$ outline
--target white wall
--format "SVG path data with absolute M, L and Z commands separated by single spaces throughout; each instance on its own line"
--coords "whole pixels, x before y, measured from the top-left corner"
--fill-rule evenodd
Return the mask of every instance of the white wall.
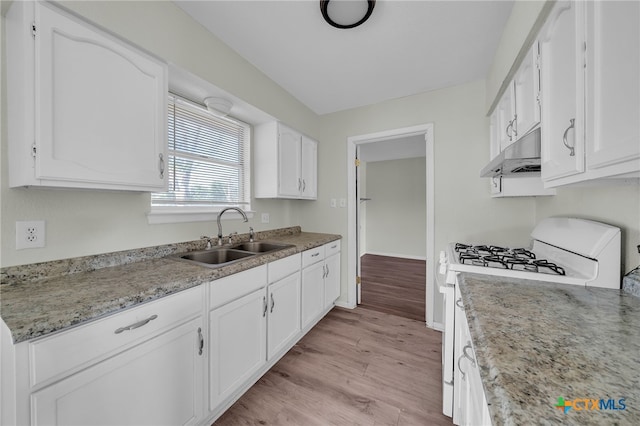
M 216 235 L 215 216 L 208 222 L 168 225 L 148 225 L 146 216 L 150 203 L 150 194 L 100 191 L 26 189 L 9 189 L 7 179 L 7 136 L 6 61 L 3 47 L 2 52 L 1 144 L 0 148 L 1 168 L 1 243 L 0 263 L 3 267 L 198 239 L 200 235 Z M 179 66 L 254 105 L 271 115 L 312 136 L 318 133 L 318 117 L 272 81 L 195 22 L 170 1 L 126 2 L 81 1 L 64 3 L 67 7 L 168 61 Z M 248 225 L 238 220 L 224 221 L 224 232 L 247 232 L 250 225 L 258 230 L 297 225 L 295 214 L 295 201 L 254 200 L 253 207 L 258 214 Z M 47 246 L 41 249 L 15 250 L 15 222 L 21 220 L 45 220 Z M 270 212 L 271 223 L 267 225 L 259 223 L 260 212 Z M 2 44 L 7 43 L 3 33 Z
M 373 199 L 366 202 L 366 221 L 364 221 L 366 237 L 366 245 L 363 251 L 367 253 L 414 258 L 426 258 L 426 245 L 424 240 L 415 235 L 426 236 L 426 157 L 371 162 L 367 162 L 366 185 L 366 196 Z

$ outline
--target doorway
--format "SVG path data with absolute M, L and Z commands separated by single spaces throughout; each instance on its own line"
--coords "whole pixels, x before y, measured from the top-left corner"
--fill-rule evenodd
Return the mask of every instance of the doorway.
M 426 234 L 421 244 L 425 244 L 426 258 L 425 275 L 426 279 L 424 320 L 427 326 L 433 328 L 434 296 L 435 282 L 434 263 L 434 188 L 433 124 L 428 124 L 351 137 L 348 138 L 348 244 L 347 252 L 348 266 L 348 295 L 347 306 L 356 307 L 359 300 L 361 263 L 359 242 L 358 217 L 360 213 L 360 198 L 364 198 L 358 192 L 359 188 L 358 179 L 359 170 L 356 166 L 358 157 L 364 147 L 368 151 L 390 152 L 387 148 L 392 147 L 391 152 L 402 151 L 401 146 L 406 143 L 411 143 L 415 146 L 416 137 L 419 142 L 425 164 L 426 226 Z M 396 220 L 401 220 L 401 206 L 396 206 L 399 212 Z

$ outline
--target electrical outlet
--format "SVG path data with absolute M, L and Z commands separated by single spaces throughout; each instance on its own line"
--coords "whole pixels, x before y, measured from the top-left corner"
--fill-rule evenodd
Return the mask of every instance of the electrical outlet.
M 270 219 L 269 213 L 262 213 L 261 216 L 261 222 L 264 223 L 269 223 Z
M 16 221 L 16 250 L 24 249 L 45 247 L 45 221 Z
M 337 202 L 335 198 L 331 198 L 333 199 L 330 199 L 330 207 L 332 208 L 336 208 L 337 206 Z

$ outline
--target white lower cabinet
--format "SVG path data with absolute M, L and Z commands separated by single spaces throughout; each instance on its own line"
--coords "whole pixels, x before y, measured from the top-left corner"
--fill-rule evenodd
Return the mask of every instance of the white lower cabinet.
M 302 252 L 302 329 L 304 330 L 317 322 L 326 311 L 330 309 L 340 294 L 340 241 L 336 241 Z
M 202 416 L 203 356 L 202 288 L 194 288 L 92 323 L 27 343 L 29 358 L 31 420 L 18 416 L 18 424 L 49 425 L 195 425 Z
M 325 248 L 326 254 L 325 267 L 324 289 L 325 287 L 324 307 L 326 308 L 332 305 L 337 300 L 340 295 L 340 259 L 339 242 L 334 242 L 326 245 Z M 336 250 L 336 246 L 338 251 L 333 254 L 328 254 L 331 252 Z
M 462 303 L 459 287 L 456 286 L 454 355 L 455 362 L 454 371 L 454 397 L 453 422 L 457 425 L 471 425 L 476 426 L 492 424 L 481 378 L 466 317 Z
M 269 308 L 267 318 L 267 359 L 270 360 L 291 347 L 299 335 L 301 330 L 300 316 L 301 312 L 301 289 L 300 256 L 299 254 L 275 262 L 269 265 L 269 284 L 267 292 Z M 271 273 L 274 269 L 281 274 Z M 282 273 L 286 277 L 279 277 Z
M 209 357 L 210 379 L 209 387 L 210 409 L 214 408 L 228 397 L 265 364 L 266 360 L 266 294 L 262 288 L 210 312 L 209 317 L 209 342 L 210 352 Z
M 34 393 L 31 398 L 33 415 L 32 425 L 194 425 L 201 416 L 200 398 L 203 372 L 198 340 L 203 325 L 200 317 L 179 326 L 123 353 Z

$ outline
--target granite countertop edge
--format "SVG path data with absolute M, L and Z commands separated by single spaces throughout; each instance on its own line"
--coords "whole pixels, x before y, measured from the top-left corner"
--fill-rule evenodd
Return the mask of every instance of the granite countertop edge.
M 107 255 L 90 256 L 21 267 L 3 268 L 3 283 L 0 287 L 0 316 L 10 331 L 15 344 L 37 338 L 91 321 L 185 290 L 341 239 L 340 235 L 333 234 L 302 232 L 299 227 L 283 228 L 282 232 L 264 232 L 255 239 L 288 244 L 293 246 L 270 253 L 259 254 L 220 268 L 209 268 L 165 257 L 171 254 L 202 249 L 204 242 L 200 241 L 127 251 L 123 256 L 119 252 L 114 265 L 114 257 Z M 241 235 L 234 243 L 243 242 L 245 236 Z M 139 253 L 144 258 L 130 261 Z M 48 266 L 52 272 L 52 276 L 46 276 Z M 94 264 L 106 258 L 99 267 Z

